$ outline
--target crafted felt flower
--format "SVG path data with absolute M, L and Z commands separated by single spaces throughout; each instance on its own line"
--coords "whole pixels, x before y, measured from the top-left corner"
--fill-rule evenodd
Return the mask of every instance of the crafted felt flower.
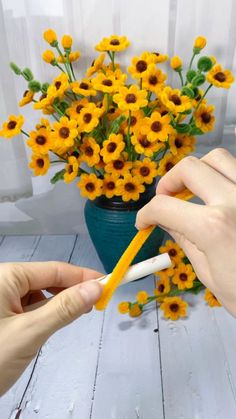
M 70 156 L 68 159 L 68 161 L 65 167 L 64 181 L 65 183 L 69 183 L 71 182 L 77 177 L 79 168 L 79 164 L 78 159 L 74 156 Z
M 195 124 L 203 133 L 211 131 L 214 129 L 215 119 L 215 118 L 212 112 L 214 111 L 215 107 L 212 105 L 205 105 L 200 104 L 200 105 L 196 111 L 194 112 Z
M 57 97 L 52 96 L 52 92 L 51 91 L 51 95 L 49 98 L 46 93 L 43 93 L 40 97 L 38 102 L 34 103 L 34 109 L 41 110 L 45 111 L 46 110 L 51 108 L 55 98 Z M 54 108 L 53 111 L 54 113 Z
M 82 174 L 78 183 L 77 184 L 77 185 L 80 189 L 82 197 L 87 197 L 88 199 L 93 200 L 102 194 L 102 184 L 103 184 L 102 180 L 97 177 L 94 173 L 90 174 Z
M 154 274 L 162 279 L 165 278 L 172 277 L 174 273 L 174 269 L 173 266 L 170 267 L 160 271 L 156 271 Z M 174 265 L 173 262 L 172 265 Z
M 131 142 L 134 146 L 135 150 L 138 154 L 143 154 L 143 155 L 148 157 L 152 157 L 154 153 L 156 153 L 162 150 L 164 146 L 162 142 L 152 142 L 148 140 L 147 135 L 143 134 L 136 134 L 136 133 L 131 136 Z
M 125 50 L 130 44 L 130 43 L 126 37 L 127 36 L 123 36 L 113 35 L 109 37 L 110 38 L 104 37 L 102 40 L 95 48 L 98 51 L 109 51 L 116 52 Z
M 80 51 L 74 51 L 69 53 L 68 58 L 67 57 L 66 53 L 65 55 L 64 53 L 63 58 L 60 54 L 57 58 L 57 62 L 59 63 L 63 63 L 67 62 L 68 59 L 69 57 L 69 62 L 73 62 L 77 61 L 80 57 L 81 55 Z
M 156 281 L 156 288 L 154 290 L 154 295 L 159 296 L 163 295 L 164 294 L 168 294 L 170 291 L 170 281 L 168 277 L 166 276 L 167 277 L 163 277 Z
M 49 120 L 45 118 L 41 118 L 40 121 L 40 123 L 36 124 L 35 128 L 37 129 L 35 130 L 39 130 L 40 128 L 44 128 L 48 130 L 50 133 L 52 129 L 51 130 L 51 125 Z
M 92 63 L 91 68 L 90 66 L 86 73 L 86 77 L 90 77 L 95 73 L 97 72 L 102 68 L 106 55 L 105 53 L 101 53 Z
M 198 95 L 192 100 L 192 104 L 195 109 L 198 105 L 200 100 L 201 100 L 201 104 L 207 104 L 207 100 L 206 98 L 202 99 L 203 96 L 205 92 L 201 89 L 198 90 Z
M 119 89 L 121 84 L 113 75 L 106 75 L 102 73 L 99 73 L 96 77 L 91 80 L 92 84 L 94 88 L 95 89 L 104 93 L 109 93 L 111 94 L 116 92 L 120 90 Z
M 176 114 L 187 111 L 187 110 L 191 109 L 192 105 L 191 99 L 187 96 L 185 95 L 181 95 L 179 89 L 172 89 L 172 88 L 168 86 L 164 88 L 160 94 L 160 98 L 162 102 L 167 109 L 175 114 Z
M 124 85 L 125 82 L 127 78 L 127 74 L 123 73 L 120 68 L 116 68 L 114 71 L 109 65 L 105 70 L 105 72 L 107 76 L 111 76 L 115 77 L 115 78 L 119 83 L 120 81 L 120 85 Z
M 9 115 L 8 120 L 9 121 L 4 122 L 0 131 L 0 136 L 4 137 L 5 138 L 11 138 L 19 134 L 24 123 L 24 117 L 21 115 L 17 116 L 13 115 Z
M 48 154 L 49 150 L 52 149 L 53 141 L 50 135 L 50 131 L 46 128 L 42 127 L 35 131 L 31 131 L 29 134 L 29 138 L 27 141 L 27 145 L 32 149 L 33 153 L 37 154 L 41 154 L 43 155 Z
M 179 155 L 183 156 L 187 155 L 192 152 L 195 148 L 195 144 L 196 140 L 194 136 L 190 136 L 182 134 L 177 134 L 177 133 L 173 135 L 170 135 L 169 140 L 170 152 L 174 155 Z
M 66 50 L 71 49 L 73 42 L 73 40 L 71 36 L 69 35 L 63 35 L 62 40 L 61 38 L 61 43 L 64 49 Z
M 125 147 L 125 143 L 123 140 L 123 136 L 120 134 L 116 134 L 112 133 L 108 138 L 108 140 L 103 141 L 103 146 L 100 154 L 101 154 L 105 163 L 109 163 L 110 161 L 118 159 L 120 156 Z
M 207 288 L 206 288 L 204 296 L 205 301 L 207 302 L 210 307 L 221 307 L 221 303 L 220 303 L 212 292 Z
M 136 299 L 139 304 L 146 304 L 148 302 L 148 298 L 149 296 L 147 292 L 145 291 L 139 291 L 136 295 Z
M 89 103 L 88 99 L 84 98 L 81 100 L 77 101 L 77 100 L 72 102 L 71 106 L 66 110 L 66 114 L 70 116 L 71 119 L 79 120 L 78 119 L 82 109 L 88 107 Z
M 150 184 L 152 183 L 154 179 L 157 175 L 157 163 L 154 161 L 152 161 L 148 158 L 146 158 L 142 161 L 138 161 L 140 160 L 135 161 L 133 167 L 132 171 L 132 175 L 137 177 L 140 181 L 141 183 Z
M 167 114 L 163 116 L 157 111 L 154 111 L 151 116 L 152 117 L 147 117 L 143 119 L 142 123 L 140 125 L 140 130 L 141 134 L 147 135 L 148 140 L 152 142 L 159 141 L 167 141 L 168 139 L 169 134 L 173 133 L 173 129 L 171 125 L 170 126 L 171 119 L 169 115 Z
M 47 63 L 52 64 L 56 63 L 56 60 L 54 52 L 51 50 L 45 50 L 42 55 L 43 60 Z
M 231 85 L 234 81 L 234 76 L 233 76 L 231 71 L 226 69 L 222 69 L 221 65 L 217 64 L 207 73 L 207 77 L 206 78 L 208 82 L 219 88 L 225 88 L 227 89 L 231 87 Z
M 61 73 L 59 76 L 54 79 L 52 85 L 49 86 L 47 92 L 47 96 L 50 100 L 50 98 L 56 99 L 54 98 L 58 98 L 62 99 L 64 97 L 65 93 L 68 89 L 69 88 L 68 75 L 64 73 Z
M 49 43 L 50 45 L 55 46 L 55 45 L 57 42 L 57 35 L 55 31 L 51 29 L 49 29 L 45 31 L 43 35 L 45 41 Z
M 31 158 L 31 160 L 29 164 L 29 168 L 33 169 L 34 173 L 35 176 L 44 175 L 47 173 L 50 163 L 49 157 L 47 153 L 47 155 L 33 154 Z
M 119 175 L 115 173 L 113 174 L 106 174 L 104 175 L 103 186 L 103 194 L 108 198 L 112 198 L 115 194 L 116 196 L 116 183 L 119 176 Z
M 96 92 L 93 88 L 91 83 L 89 79 L 84 78 L 79 82 L 77 81 L 70 83 L 70 86 L 73 92 L 75 93 L 86 97 L 91 96 L 96 96 L 97 93 Z
M 182 68 L 182 61 L 179 56 L 176 56 L 172 57 L 170 62 L 171 68 L 175 70 L 176 71 L 180 71 Z
M 121 158 L 112 161 L 105 165 L 105 172 L 113 174 L 116 174 L 124 176 L 130 173 L 130 171 L 132 167 L 132 163 L 128 161 L 126 161 L 123 157 L 119 157 Z
M 82 108 L 77 118 L 80 132 L 86 132 L 88 133 L 92 131 L 99 123 L 99 118 L 101 114 L 101 111 L 94 103 L 90 102 L 87 106 Z
M 156 68 L 155 64 L 150 64 L 148 67 L 146 74 L 143 78 L 143 85 L 142 83 L 143 88 L 155 93 L 156 94 L 158 94 L 163 87 L 166 79 L 167 77 L 160 69 Z
M 132 65 L 128 67 L 128 71 L 131 75 L 132 77 L 136 79 L 140 79 L 146 77 L 147 75 L 148 68 L 149 64 L 153 63 L 154 61 L 154 57 L 153 55 L 147 52 L 143 52 L 139 57 L 133 57 L 131 63 L 132 61 Z
M 140 198 L 140 193 L 144 192 L 145 188 L 139 181 L 136 177 L 134 177 L 130 174 L 126 174 L 123 179 L 118 179 L 117 184 L 117 195 L 123 196 L 122 197 L 123 201 L 128 202 L 126 201 L 132 200 L 136 201 Z
M 168 60 L 168 55 L 159 53 L 160 52 L 152 52 L 151 54 L 150 52 L 152 62 L 155 63 L 155 64 L 164 62 Z
M 136 111 L 143 107 L 147 105 L 148 102 L 146 98 L 147 94 L 148 93 L 144 90 L 139 90 L 139 89 L 136 85 L 132 85 L 129 87 L 120 87 L 119 92 L 113 96 L 113 101 L 118 104 L 118 107 L 123 111 L 129 110 L 132 111 Z
M 186 317 L 188 304 L 179 297 L 166 297 L 160 307 L 163 311 L 164 313 L 164 317 L 175 321 L 176 320 L 180 318 L 178 317 Z
M 100 155 L 99 154 L 100 150 L 100 146 L 99 145 L 94 138 L 90 137 L 84 137 L 83 143 L 80 147 L 81 155 L 81 161 L 85 162 L 89 165 L 88 166 L 92 167 L 99 163 L 100 159 Z
M 127 120 L 122 123 L 120 127 L 120 131 L 126 134 L 128 133 L 128 125 L 129 127 L 129 132 L 132 133 L 137 132 L 139 129 L 139 125 L 144 117 L 144 114 L 141 109 L 137 111 L 131 112 L 130 117 L 130 123 L 129 120 L 129 111 L 122 112 L 122 115 L 126 116 Z
M 142 313 L 142 309 L 139 305 L 138 303 L 134 303 L 136 304 L 132 304 L 129 309 L 129 313 L 130 317 L 139 317 Z
M 194 44 L 194 48 L 201 50 L 202 49 L 206 46 L 207 41 L 205 37 L 201 36 L 199 36 L 195 39 Z
M 193 270 L 191 264 L 188 264 L 180 263 L 175 269 L 172 281 L 178 288 L 180 290 L 188 289 L 193 287 L 193 282 L 196 278 L 196 275 Z
M 167 153 L 159 163 L 158 172 L 158 176 L 163 176 L 170 170 L 180 161 L 181 157 L 181 156 L 170 154 L 172 153 Z
M 126 301 L 121 302 L 118 306 L 118 310 L 120 314 L 127 314 L 129 313 L 130 303 Z
M 110 106 L 107 112 L 107 118 L 109 121 L 113 121 L 119 117 L 119 116 L 123 114 L 123 113 L 120 109 L 115 106 L 111 105 L 113 106 Z M 103 105 L 101 109 L 103 110 L 103 113 L 107 110 L 106 105 L 105 96 L 103 100 Z
M 18 106 L 19 105 L 21 107 L 25 106 L 27 104 L 31 103 L 33 100 L 34 96 L 34 92 L 30 91 L 31 90 L 26 90 L 24 93 L 23 97 L 20 102 L 19 100 Z
M 69 120 L 67 117 L 63 116 L 65 117 L 61 117 L 59 122 L 54 122 L 53 126 L 54 130 L 55 131 L 51 133 L 51 137 L 54 141 L 57 147 L 64 147 L 68 148 L 74 145 L 74 141 L 78 134 L 77 124 L 77 120 Z
M 183 257 L 185 256 L 184 253 L 178 244 L 170 240 L 167 240 L 164 246 L 161 246 L 159 250 L 160 253 L 168 253 L 173 263 L 176 265 L 182 262 Z

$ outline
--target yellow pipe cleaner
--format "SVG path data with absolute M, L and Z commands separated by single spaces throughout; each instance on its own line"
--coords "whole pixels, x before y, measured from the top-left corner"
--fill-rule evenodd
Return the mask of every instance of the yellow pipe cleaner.
M 112 297 L 115 291 L 121 282 L 125 274 L 136 255 L 145 242 L 154 230 L 156 226 L 151 226 L 146 229 L 138 231 L 121 257 L 115 267 L 108 281 L 104 286 L 102 295 L 98 301 L 95 306 L 97 310 L 104 310 Z M 184 191 L 174 196 L 178 198 L 186 200 L 192 199 L 193 195 L 189 190 L 185 189 Z

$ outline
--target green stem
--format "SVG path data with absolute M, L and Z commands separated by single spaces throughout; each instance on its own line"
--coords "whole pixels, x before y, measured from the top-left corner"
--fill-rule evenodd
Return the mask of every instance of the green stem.
M 25 136 L 29 137 L 29 135 L 30 134 L 26 133 L 22 128 L 21 131 Z
M 197 108 L 196 106 L 195 112 L 196 112 L 204 98 L 205 97 L 212 86 L 212 84 L 209 84 L 209 85 L 204 94 L 201 98 L 199 102 L 198 103 Z
M 140 78 L 140 90 L 142 90 L 142 78 Z
M 57 67 L 61 70 L 61 71 L 65 73 L 64 69 L 63 69 L 58 63 L 54 65 Z
M 181 81 L 181 86 L 185 85 L 184 84 L 182 73 L 182 71 L 178 71 L 179 76 Z
M 67 62 L 64 62 L 65 58 L 60 49 L 58 45 L 57 44 L 56 48 L 58 52 L 61 57 L 66 70 L 66 72 L 68 75 L 70 82 L 72 81 L 70 71 L 68 69 Z
M 113 51 L 111 52 L 112 60 L 112 70 L 115 71 L 115 61 L 114 63 L 115 57 L 115 52 Z
M 193 55 L 190 61 L 189 67 L 188 70 L 190 70 L 192 66 L 192 64 L 196 54 L 194 52 Z
M 53 103 L 53 108 L 56 110 L 59 115 L 64 116 L 65 116 L 63 112 L 61 112 L 61 110 L 54 104 Z
M 73 77 L 76 82 L 76 75 L 75 77 L 73 66 L 71 62 L 70 61 L 70 66 Z
M 151 100 L 152 93 L 153 92 L 149 91 L 147 97 L 149 103 Z
M 129 109 L 128 124 L 128 131 L 127 135 L 128 145 L 128 151 L 129 157 L 132 161 L 131 151 L 131 147 L 130 134 L 131 116 L 131 112 Z
M 69 75 L 70 81 L 72 81 L 72 74 L 70 62 L 69 57 L 69 53 L 67 50 L 66 53 L 67 64 Z

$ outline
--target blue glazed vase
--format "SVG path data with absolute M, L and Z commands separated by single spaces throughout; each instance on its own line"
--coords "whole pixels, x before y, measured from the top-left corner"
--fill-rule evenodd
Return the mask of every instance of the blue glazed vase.
M 93 201 L 88 200 L 85 205 L 85 218 L 87 227 L 92 241 L 99 257 L 107 273 L 111 272 L 119 259 L 137 232 L 135 225 L 134 227 L 137 211 L 143 206 L 155 195 L 155 183 L 147 187 L 145 192 L 140 195 L 140 199 L 136 201 L 123 202 L 120 196 L 109 199 L 104 196 L 99 197 Z M 163 239 L 164 231 L 157 226 L 151 235 L 139 252 L 133 262 L 133 264 L 157 255 L 158 251 Z

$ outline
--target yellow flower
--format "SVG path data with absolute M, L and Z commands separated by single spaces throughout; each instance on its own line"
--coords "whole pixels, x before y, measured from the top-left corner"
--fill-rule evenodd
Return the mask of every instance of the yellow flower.
M 168 253 L 172 261 L 176 265 L 182 262 L 183 257 L 185 256 L 184 253 L 177 243 L 174 242 L 170 240 L 167 240 L 164 246 L 161 246 L 159 250 L 160 253 Z
M 176 56 L 172 57 L 172 58 L 170 62 L 171 68 L 175 70 L 176 71 L 180 71 L 182 68 L 182 61 L 179 56 Z
M 88 107 L 89 103 L 88 99 L 84 98 L 82 100 L 78 101 L 74 101 L 72 102 L 70 107 L 66 109 L 66 114 L 69 115 L 71 119 L 79 120 L 78 119 L 82 109 Z
M 51 127 L 50 122 L 48 119 L 42 118 L 40 119 L 40 123 L 36 124 L 35 128 L 37 129 L 35 130 L 39 130 L 41 128 L 45 128 L 49 131 L 51 131 Z
M 128 67 L 128 71 L 131 75 L 134 78 L 138 79 L 142 78 L 147 77 L 148 68 L 149 64 L 154 63 L 154 61 L 155 57 L 151 54 L 147 52 L 143 52 L 140 57 L 133 57 L 132 60 L 132 65 Z
M 129 312 L 130 303 L 128 302 L 121 302 L 118 306 L 118 310 L 120 314 L 128 314 Z
M 50 99 L 45 93 L 41 95 L 38 102 L 36 103 L 34 103 L 34 109 L 40 110 L 44 110 L 43 111 L 51 108 L 51 106 L 55 98 L 51 95 Z
M 148 140 L 147 135 L 137 134 L 135 134 L 131 136 L 131 141 L 134 146 L 135 150 L 138 154 L 144 154 L 144 156 L 151 157 L 153 156 L 153 154 L 163 149 L 163 143 L 156 141 L 158 142 L 152 142 Z
M 61 99 L 63 98 L 65 93 L 68 89 L 69 88 L 68 75 L 64 73 L 61 73 L 60 75 L 53 80 L 53 84 L 52 85 L 48 87 L 47 93 L 47 97 L 50 99 L 51 98 L 55 99 L 57 97 Z
M 160 95 L 160 98 L 162 102 L 166 107 L 169 110 L 174 113 L 174 114 L 183 112 L 187 110 L 191 109 L 192 105 L 190 98 L 188 96 L 180 94 L 180 90 L 176 89 L 172 89 L 172 88 L 168 86 L 163 89 L 163 90 Z
M 66 173 L 65 171 L 64 177 L 64 181 L 65 183 L 69 183 L 71 182 L 77 177 L 78 173 L 79 165 L 78 161 L 75 156 L 70 156 L 68 160 L 68 162 L 65 167 Z
M 206 302 L 207 302 L 210 307 L 221 307 L 221 303 L 220 303 L 212 292 L 207 288 L 206 287 L 204 298 Z
M 137 86 L 132 84 L 129 88 L 125 87 L 120 87 L 119 93 L 115 94 L 113 97 L 113 101 L 118 104 L 118 107 L 123 111 L 128 110 L 132 111 L 136 111 L 141 108 L 147 105 L 148 102 L 146 98 L 147 94 L 148 93 L 144 90 L 139 90 Z
M 51 29 L 49 29 L 45 31 L 43 35 L 45 41 L 49 43 L 50 45 L 54 44 L 53 45 L 57 42 L 57 36 L 55 31 Z
M 170 291 L 170 282 L 168 277 L 166 276 L 167 277 L 163 277 L 156 281 L 156 288 L 154 289 L 154 293 L 156 296 L 160 296 L 164 294 L 168 294 Z
M 73 62 L 77 61 L 80 57 L 81 55 L 80 51 L 72 51 L 74 52 L 70 52 L 68 58 L 69 58 L 69 62 Z M 60 54 L 57 58 L 58 63 L 63 63 L 67 62 L 67 57 L 65 53 L 63 56 L 63 58 Z
M 69 35 L 63 35 L 61 42 L 62 45 L 65 50 L 67 49 L 71 49 L 71 48 L 73 41 L 72 37 Z
M 157 95 L 164 85 L 164 83 L 167 77 L 161 70 L 156 68 L 155 64 L 150 64 L 148 67 L 147 71 L 146 76 L 143 77 L 143 88 L 155 93 Z
M 214 129 L 215 119 L 215 118 L 212 113 L 215 109 L 213 105 L 205 105 L 200 104 L 200 105 L 194 114 L 195 120 L 195 125 L 205 133 L 206 132 L 212 131 Z
M 178 155 L 174 155 L 170 153 L 167 153 L 164 158 L 159 162 L 158 173 L 159 176 L 163 176 L 177 164 L 180 160 L 179 156 Z
M 107 115 L 107 117 L 109 121 L 113 121 L 118 118 L 121 114 L 123 114 L 121 110 L 115 106 L 111 106 L 108 110 Z M 106 108 L 105 102 L 105 98 L 104 96 L 103 103 L 104 104 L 102 108 L 103 109 L 103 113 L 105 112 Z
M 101 151 L 101 156 L 102 156 L 105 163 L 109 163 L 110 161 L 118 159 L 120 156 L 125 147 L 125 144 L 123 140 L 123 136 L 120 134 L 115 135 L 117 134 L 112 133 L 108 138 L 108 140 L 103 141 L 103 147 Z
M 56 59 L 55 58 L 54 52 L 51 50 L 45 50 L 42 55 L 43 60 L 48 63 L 53 64 L 51 63 L 55 63 Z
M 201 100 L 201 104 L 207 104 L 207 100 L 206 98 L 202 99 L 202 95 L 203 96 L 205 92 L 203 90 L 199 89 L 198 94 L 192 101 L 192 104 L 195 109 L 197 107 L 200 100 Z
M 79 94 L 83 96 L 96 96 L 96 92 L 93 88 L 91 83 L 90 80 L 86 79 L 82 79 L 80 82 L 76 81 L 71 83 L 70 86 L 73 92 L 77 94 Z
M 141 183 L 152 184 L 153 180 L 157 175 L 157 163 L 154 161 L 152 161 L 148 158 L 146 158 L 142 161 L 138 161 L 138 160 L 134 162 L 134 167 L 132 170 L 132 175 L 137 177 Z
M 130 123 L 129 132 L 131 133 L 138 132 L 139 128 L 139 126 L 144 117 L 144 115 L 142 111 L 141 110 L 137 110 L 139 111 L 131 112 L 130 119 Z M 121 113 L 125 116 L 126 116 L 127 120 L 122 123 L 120 127 L 120 131 L 126 134 L 128 133 L 129 111 L 126 111 Z
M 116 92 L 119 90 L 121 83 L 118 81 L 116 79 L 113 75 L 109 75 L 109 76 L 102 73 L 99 73 L 96 77 L 92 79 L 92 84 L 94 88 L 95 89 L 104 93 L 109 93 L 111 94 Z
M 195 39 L 194 44 L 194 48 L 196 48 L 200 50 L 204 48 L 205 47 L 207 42 L 206 38 L 202 36 L 199 36 Z
M 174 267 L 173 269 L 174 264 L 172 262 L 172 266 L 161 271 L 157 271 L 154 273 L 155 275 L 160 277 L 162 279 L 170 277 L 172 277 L 174 273 Z
M 81 196 L 89 198 L 87 199 L 93 200 L 102 194 L 102 183 L 103 183 L 101 179 L 98 179 L 96 175 L 92 173 L 93 174 L 82 174 L 80 178 L 80 180 L 77 184 L 81 191 Z
M 101 42 L 97 45 L 96 45 L 95 49 L 98 51 L 114 51 L 112 52 L 122 51 L 126 49 L 130 44 L 130 43 L 126 37 L 127 36 L 123 36 L 113 35 L 108 38 L 103 38 Z
M 193 287 L 193 282 L 196 278 L 196 275 L 193 270 L 191 264 L 187 264 L 181 263 L 175 268 L 174 274 L 172 280 L 173 283 L 178 286 L 178 289 L 181 290 L 188 289 Z
M 49 156 L 47 155 L 33 154 L 31 158 L 31 162 L 29 164 L 29 168 L 33 169 L 34 173 L 35 176 L 44 175 L 47 173 L 50 163 Z
M 126 201 L 132 200 L 136 201 L 139 199 L 140 193 L 144 192 L 145 188 L 140 182 L 139 179 L 138 179 L 134 177 L 130 174 L 125 174 L 123 179 L 118 179 L 117 184 L 117 190 L 116 194 L 122 196 L 123 201 L 128 202 Z
M 50 132 L 45 128 L 40 128 L 36 131 L 31 131 L 29 135 L 29 139 L 27 140 L 27 144 L 32 150 L 35 154 L 38 154 L 43 155 L 48 154 L 49 151 L 52 147 L 52 140 L 50 136 Z
M 86 77 L 91 77 L 91 76 L 102 68 L 105 58 L 106 54 L 105 53 L 101 53 L 93 62 L 91 66 L 87 71 L 86 73 Z
M 33 100 L 34 96 L 34 92 L 30 91 L 31 90 L 26 90 L 24 93 L 23 97 L 19 103 L 17 104 L 21 107 L 25 106 L 27 104 L 31 103 Z
M 176 320 L 180 317 L 186 317 L 187 310 L 188 304 L 179 297 L 166 297 L 160 307 L 164 312 L 164 317 L 168 319 L 168 318 L 175 321 Z
M 195 149 L 194 145 L 195 145 L 196 140 L 194 136 L 190 136 L 182 134 L 180 134 L 170 135 L 169 140 L 170 152 L 174 155 L 179 155 L 183 156 L 187 155 Z
M 68 118 L 64 116 L 65 117 L 61 117 L 59 122 L 54 122 L 53 126 L 55 131 L 51 133 L 51 138 L 54 140 L 57 147 L 68 148 L 74 145 L 74 141 L 78 134 L 77 123 L 77 121 L 73 120 L 69 120 Z
M 4 137 L 5 138 L 11 138 L 19 134 L 24 123 L 24 117 L 21 115 L 17 116 L 13 115 L 9 115 L 8 120 L 8 121 L 3 123 L 2 128 L 2 130 L 0 130 L 0 136 Z
M 99 163 L 100 159 L 100 155 L 99 154 L 100 150 L 100 146 L 97 143 L 94 138 L 90 137 L 84 137 L 84 139 L 82 145 L 80 146 L 80 150 L 82 153 L 81 157 L 81 161 L 82 161 L 86 162 L 90 168 Z
M 231 71 L 226 69 L 222 69 L 221 65 L 217 64 L 219 65 L 215 65 L 207 74 L 206 78 L 208 82 L 219 88 L 225 88 L 227 89 L 231 87 L 231 85 L 234 81 L 234 77 L 231 72 Z
M 97 108 L 95 104 L 91 102 L 87 106 L 82 108 L 78 116 L 78 123 L 80 132 L 86 132 L 88 133 L 92 131 L 99 123 L 99 118 L 101 114 L 101 109 Z
M 148 298 L 149 296 L 147 292 L 145 291 L 139 291 L 136 296 L 136 299 L 139 304 L 146 304 L 148 302 Z
M 115 78 L 117 82 L 120 82 L 120 85 L 123 85 L 125 82 L 127 78 L 127 75 L 120 70 L 120 68 L 116 68 L 113 72 L 113 69 L 109 67 L 105 69 L 105 72 L 107 76 L 111 76 L 115 77 Z
M 108 198 L 112 198 L 115 194 L 116 196 L 116 182 L 119 176 L 118 174 L 114 173 L 112 174 L 105 174 L 103 182 L 103 194 Z
M 139 317 L 142 313 L 142 309 L 140 307 L 136 302 L 135 304 L 131 304 L 133 305 L 129 308 L 129 313 L 130 317 Z
M 123 158 L 119 158 L 108 163 L 105 167 L 105 171 L 108 173 L 114 174 L 118 174 L 123 176 L 127 175 L 132 167 L 132 163 L 124 160 Z
M 164 62 L 168 60 L 168 55 L 159 53 L 160 52 L 153 52 L 151 53 L 152 59 L 155 64 Z
M 171 119 L 169 115 L 167 114 L 163 116 L 157 111 L 154 111 L 151 116 L 152 117 L 147 117 L 143 119 L 142 123 L 140 126 L 140 130 L 141 134 L 145 135 L 146 134 L 149 141 L 153 142 L 158 141 L 167 141 L 168 139 L 169 134 L 173 133 L 173 129 L 171 125 L 170 126 Z

